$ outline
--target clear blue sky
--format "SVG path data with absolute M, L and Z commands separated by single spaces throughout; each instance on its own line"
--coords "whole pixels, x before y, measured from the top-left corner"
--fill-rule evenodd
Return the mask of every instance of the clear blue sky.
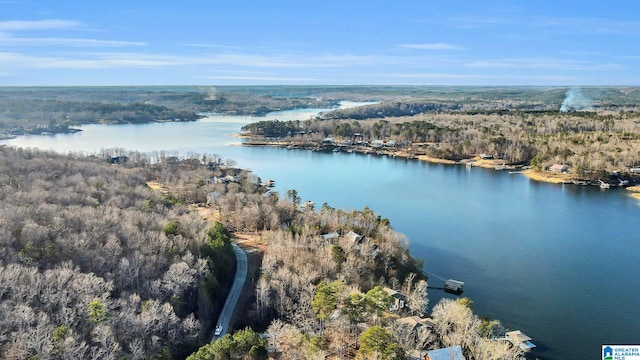
M 308 2 L 304 1 L 127 0 L 0 0 L 0 85 L 246 85 L 289 84 L 502 85 L 640 85 L 640 1 L 564 1 L 560 0 L 482 1 L 373 0 L 365 1 L 329 0 Z

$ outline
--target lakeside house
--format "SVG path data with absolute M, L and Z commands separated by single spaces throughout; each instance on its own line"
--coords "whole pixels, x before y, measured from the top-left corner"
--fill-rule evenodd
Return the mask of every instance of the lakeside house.
M 176 156 L 169 156 L 165 158 L 166 165 L 167 164 L 169 164 L 174 165 L 179 163 L 180 161 L 178 157 Z
M 324 239 L 323 240 L 328 242 L 333 243 L 338 239 L 340 235 L 336 232 L 332 232 L 332 233 L 323 234 L 320 236 Z
M 371 147 L 376 148 L 380 148 L 384 145 L 384 141 L 376 139 L 371 141 Z
M 359 250 L 363 256 L 369 256 L 372 258 L 376 257 L 380 251 L 380 249 L 378 245 L 374 243 L 369 239 L 353 231 L 350 231 L 343 237 L 347 240 L 353 244 L 357 246 L 354 247 Z
M 228 176 L 219 177 L 215 176 L 209 179 L 209 183 L 215 184 L 219 184 L 235 182 L 235 183 L 239 182 L 239 180 L 238 176 L 226 175 Z
M 418 316 L 410 316 L 406 317 L 400 318 L 396 320 L 396 323 L 401 324 L 409 328 L 409 330 L 413 332 L 422 327 L 427 327 L 425 328 L 431 329 L 435 328 L 436 324 L 433 319 L 429 318 L 421 318 Z
M 549 171 L 557 173 L 566 173 L 568 170 L 568 165 L 562 164 L 553 164 L 553 165 L 549 167 Z
M 372 141 L 371 142 L 371 147 L 376 148 L 380 148 L 384 145 L 384 141 L 382 140 L 377 139 Z
M 195 168 L 196 167 L 202 166 L 202 164 L 200 160 L 198 159 L 188 158 L 190 159 L 185 159 L 180 161 L 180 164 L 183 165 L 187 165 Z
M 420 334 L 419 330 L 423 328 L 431 330 L 436 327 L 435 321 L 431 318 L 421 318 L 418 316 L 410 316 L 406 317 L 400 318 L 394 321 L 402 330 L 404 334 L 406 330 L 406 336 L 414 342 L 419 340 Z M 421 348 L 416 348 L 407 352 L 407 360 L 415 360 L 424 359 L 424 350 Z
M 424 359 L 427 360 L 466 360 L 462 352 L 462 349 L 460 345 L 456 345 L 456 346 L 427 351 Z
M 404 308 L 404 307 L 406 303 L 407 299 L 405 295 L 395 290 L 386 287 L 382 289 L 392 298 L 389 308 L 390 311 L 397 311 Z
M 354 232 L 355 231 L 349 231 L 345 236 L 345 238 L 354 243 L 359 244 L 363 242 L 364 236 Z
M 129 159 L 128 157 L 123 155 L 124 156 L 112 156 L 109 161 L 112 165 L 113 164 L 127 163 Z

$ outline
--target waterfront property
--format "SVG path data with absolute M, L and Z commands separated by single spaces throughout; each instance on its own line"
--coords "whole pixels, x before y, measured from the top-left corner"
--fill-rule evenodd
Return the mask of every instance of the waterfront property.
M 568 170 L 568 166 L 563 164 L 553 164 L 553 165 L 549 167 L 549 171 L 557 173 L 566 173 Z
M 456 294 L 459 294 L 463 292 L 464 282 L 452 279 L 448 279 L 445 283 L 444 288 L 445 291 Z
M 532 349 L 537 346 L 531 342 L 531 338 L 519 330 L 513 330 L 515 331 L 505 332 L 506 340 L 510 341 L 514 346 L 517 346 L 523 350 L 527 351 Z
M 389 310 L 393 311 L 397 311 L 404 308 L 407 299 L 405 295 L 395 290 L 386 287 L 382 289 L 391 297 L 391 302 L 389 306 Z
M 424 326 L 425 327 L 431 329 L 435 328 L 436 325 L 433 319 L 429 318 L 422 318 L 418 316 L 410 316 L 406 317 L 400 318 L 395 322 L 403 325 L 408 327 L 412 332 Z
M 361 244 L 364 239 L 364 236 L 359 234 L 352 231 L 349 231 L 345 236 L 348 240 L 352 242 L 352 243 Z
M 455 346 L 439 349 L 428 351 L 424 359 L 427 360 L 465 360 L 460 344 Z
M 340 235 L 336 232 L 331 232 L 333 233 L 322 234 L 321 236 L 323 239 L 324 240 L 331 243 L 335 243 L 336 242 Z

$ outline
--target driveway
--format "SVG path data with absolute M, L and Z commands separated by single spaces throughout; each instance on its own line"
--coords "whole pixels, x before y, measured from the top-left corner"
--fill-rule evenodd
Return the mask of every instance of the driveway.
M 219 335 L 213 335 L 212 342 L 226 334 L 229 330 L 231 320 L 247 276 L 247 255 L 245 251 L 240 248 L 237 244 L 232 243 L 233 248 L 237 261 L 237 267 L 235 277 L 233 283 L 218 320 L 216 327 L 221 326 L 222 330 Z

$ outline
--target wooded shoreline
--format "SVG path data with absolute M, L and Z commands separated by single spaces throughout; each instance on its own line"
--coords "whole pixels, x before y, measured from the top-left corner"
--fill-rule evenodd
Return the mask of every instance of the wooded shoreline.
M 289 150 L 304 150 L 320 152 L 341 152 L 397 158 L 409 161 L 416 160 L 449 165 L 464 165 L 468 167 L 478 167 L 503 171 L 516 171 L 535 181 L 559 184 L 585 185 L 600 186 L 603 182 L 611 187 L 623 187 L 632 186 L 640 181 L 640 177 L 630 175 L 622 176 L 618 179 L 626 180 L 625 184 L 607 179 L 587 179 L 576 177 L 574 174 L 548 171 L 538 171 L 532 168 L 527 164 L 514 164 L 502 159 L 487 158 L 482 154 L 467 159 L 455 160 L 445 159 L 429 156 L 422 152 L 413 149 L 380 147 L 376 148 L 366 145 L 340 145 L 312 142 L 259 140 L 240 133 L 234 136 L 252 139 L 241 143 L 242 146 L 263 146 L 281 148 Z

